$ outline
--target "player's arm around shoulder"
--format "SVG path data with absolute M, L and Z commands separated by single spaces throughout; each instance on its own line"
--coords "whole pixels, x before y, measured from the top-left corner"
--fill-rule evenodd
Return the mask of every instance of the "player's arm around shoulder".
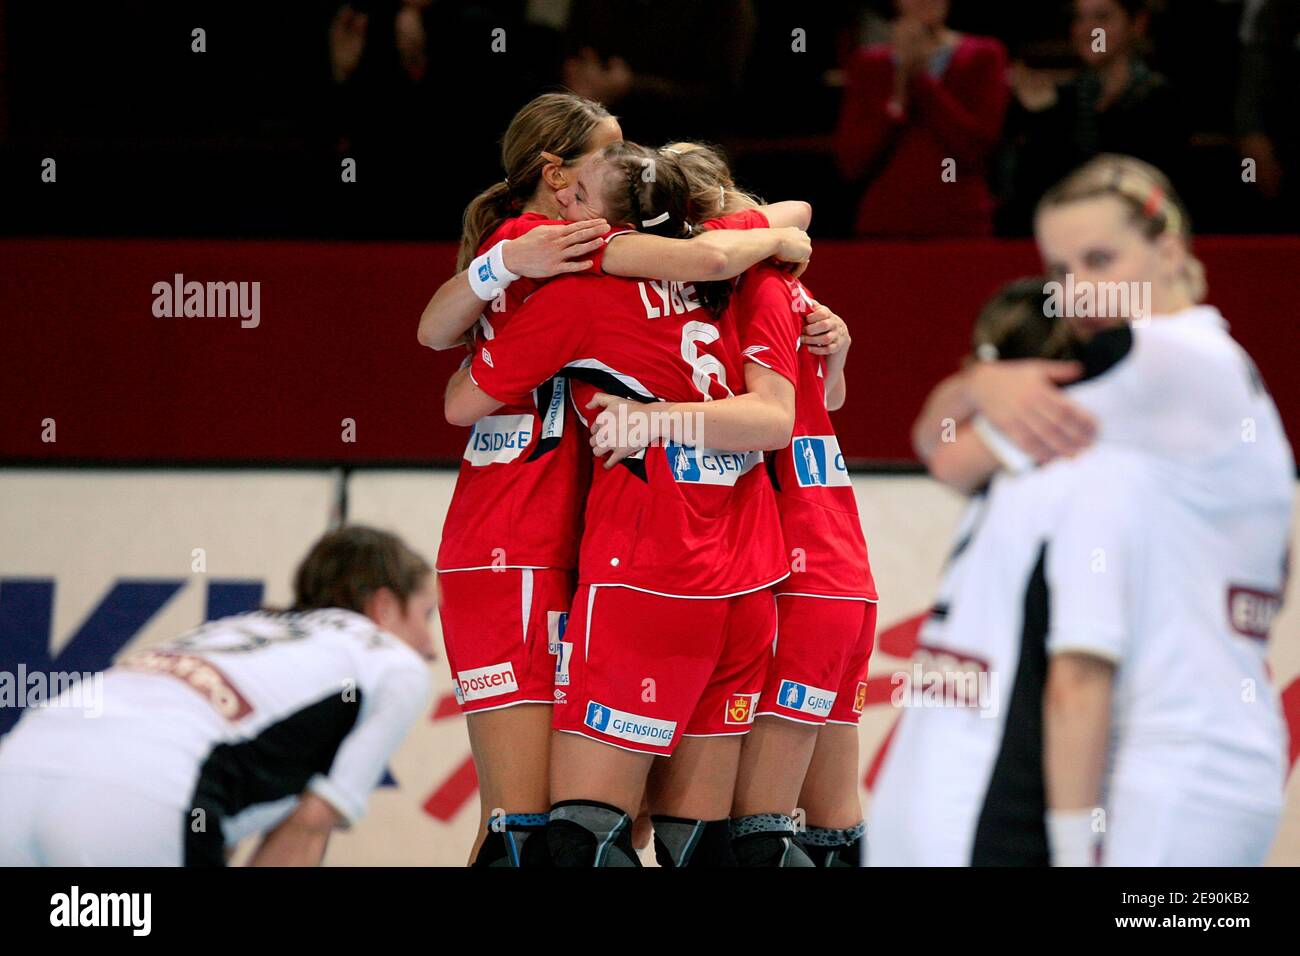
M 472 327 L 489 303 L 519 277 L 545 278 L 591 268 L 592 260 L 586 258 L 602 246 L 601 237 L 608 228 L 604 220 L 587 220 L 573 223 L 560 223 L 537 226 L 512 239 L 502 240 L 463 270 L 442 283 L 422 312 L 417 333 L 419 344 L 437 350 L 451 349 L 461 344 L 464 334 Z
M 758 207 L 758 211 L 764 215 L 772 227 L 794 227 L 805 231 L 810 227 L 813 210 L 811 204 L 805 201 L 795 200 L 786 200 Z
M 733 278 L 769 256 L 788 263 L 805 262 L 811 252 L 811 244 L 806 234 L 799 228 L 756 228 L 732 230 L 709 230 L 690 239 L 674 239 L 639 233 L 620 233 L 618 242 L 611 242 L 605 254 L 603 268 L 607 274 L 630 278 L 645 277 L 671 281 L 715 281 Z

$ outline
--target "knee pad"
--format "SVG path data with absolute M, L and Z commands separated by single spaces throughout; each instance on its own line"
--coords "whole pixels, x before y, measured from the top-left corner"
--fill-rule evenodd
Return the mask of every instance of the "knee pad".
M 796 842 L 792 817 L 783 814 L 767 813 L 736 818 L 731 821 L 732 849 L 738 865 L 744 867 L 813 867 L 814 863 Z
M 610 805 L 592 801 L 573 800 L 553 805 L 545 831 L 547 847 L 552 864 L 557 867 L 640 867 L 641 863 L 632 844 L 632 819 L 627 813 Z
M 797 842 L 817 867 L 861 867 L 865 847 L 865 824 L 861 822 L 852 827 L 840 829 L 833 828 L 809 827 L 797 836 Z
M 549 859 L 544 851 L 546 841 L 542 835 L 549 817 L 546 813 L 531 814 L 507 814 L 504 818 L 504 828 L 496 817 L 488 824 L 488 832 L 473 862 L 472 867 L 499 867 L 512 868 L 549 865 Z
M 729 819 L 708 821 L 653 815 L 654 843 L 656 858 L 662 868 L 696 867 L 733 867 L 738 865 L 731 847 Z

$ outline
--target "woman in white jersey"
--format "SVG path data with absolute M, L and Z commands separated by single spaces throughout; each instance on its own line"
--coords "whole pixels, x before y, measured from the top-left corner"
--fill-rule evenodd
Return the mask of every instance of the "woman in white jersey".
M 99 866 L 223 865 L 230 849 L 245 836 L 265 833 L 251 860 L 252 865 L 318 865 L 333 829 L 358 821 L 390 758 L 428 703 L 431 620 L 438 599 L 430 566 L 393 534 L 353 525 L 327 534 L 315 544 L 296 572 L 294 608 L 288 612 L 257 611 L 210 622 L 173 641 L 128 655 L 100 676 L 102 712 L 94 716 L 80 708 L 73 689 L 43 708 L 29 710 L 0 744 L 0 865 Z
M 1049 398 L 1044 380 L 1073 378 L 1081 369 L 1024 365 L 982 366 L 939 387 L 916 426 L 918 444 L 943 479 L 961 488 L 978 486 L 1001 462 L 1017 468 L 1052 457 L 1053 445 L 1068 447 L 1095 425 L 1099 445 L 1076 459 L 995 481 L 981 539 L 992 541 L 991 525 L 1042 544 L 1023 555 L 1044 596 L 1042 751 L 1045 821 L 1040 833 L 1055 863 L 1130 865 L 1239 865 L 1263 862 L 1281 812 L 1286 737 L 1266 664 L 1266 632 L 1283 594 L 1295 466 L 1279 417 L 1251 360 L 1229 335 L 1218 311 L 1204 304 L 1205 273 L 1191 254 L 1187 212 L 1161 172 L 1128 157 L 1102 156 L 1081 168 L 1043 197 L 1036 221 L 1037 240 L 1050 273 L 1072 297 L 1060 301 L 1075 332 L 1114 360 L 1110 369 Z M 944 417 L 963 422 L 955 442 L 930 441 Z M 991 553 L 990 561 L 1013 561 L 1010 537 Z M 1006 574 L 1005 587 L 1027 594 L 1025 581 Z M 996 791 L 1003 752 L 988 785 Z

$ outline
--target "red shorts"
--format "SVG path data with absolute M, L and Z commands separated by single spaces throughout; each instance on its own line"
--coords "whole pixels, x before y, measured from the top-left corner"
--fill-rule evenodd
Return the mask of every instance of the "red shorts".
M 630 750 L 660 755 L 671 754 L 682 737 L 746 734 L 752 725 L 770 657 L 775 628 L 775 612 L 771 592 L 765 589 L 729 598 L 668 597 L 611 585 L 580 586 L 574 600 L 573 613 L 557 665 L 554 728 Z
M 782 594 L 776 597 L 778 625 L 774 655 L 762 695 L 763 705 L 759 713 L 817 725 L 827 722 L 857 724 L 865 704 L 868 663 L 874 640 L 877 605 L 862 598 Z
M 573 572 L 564 570 L 510 568 L 439 572 L 441 630 L 458 701 L 465 714 L 530 702 L 552 703 L 556 665 L 554 649 L 563 633 L 572 598 Z

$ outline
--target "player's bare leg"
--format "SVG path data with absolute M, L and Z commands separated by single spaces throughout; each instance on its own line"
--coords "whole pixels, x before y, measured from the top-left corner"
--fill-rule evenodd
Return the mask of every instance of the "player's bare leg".
M 555 732 L 552 739 L 551 758 L 551 812 L 547 830 L 548 846 L 555 866 L 640 866 L 631 839 L 632 819 L 641 806 L 647 777 L 654 758 L 651 754 L 627 750 L 575 734 Z
M 542 827 L 519 822 L 530 817 L 545 818 L 550 806 L 548 772 L 551 738 L 551 706 L 543 704 L 521 704 L 516 706 L 467 715 L 467 726 L 478 778 L 481 808 L 481 823 L 478 836 L 470 855 L 470 863 L 474 862 L 489 834 L 501 833 L 504 844 L 506 865 L 518 865 L 517 851 L 530 831 Z M 492 856 L 501 858 L 500 847 Z
M 684 737 L 671 757 L 657 759 L 651 777 L 648 796 L 652 813 L 707 820 L 725 818 L 730 813 L 741 753 L 742 736 L 719 737 Z
M 799 805 L 806 814 L 807 829 L 798 835 L 800 844 L 819 866 L 855 866 L 861 863 L 860 845 L 863 840 L 863 814 L 859 790 L 859 727 L 851 724 L 827 723 L 819 732 L 816 745 L 799 798 Z
M 656 856 L 662 866 L 725 866 L 736 865 L 730 850 L 730 814 L 743 737 L 738 736 L 684 737 L 672 756 L 656 758 L 647 786 L 647 798 L 653 821 Z
M 813 757 L 819 730 L 817 726 L 768 715 L 756 717 L 752 730 L 744 739 L 732 810 L 733 843 L 740 865 L 773 866 L 812 865 L 795 844 L 792 814 L 797 806 L 805 775 Z

